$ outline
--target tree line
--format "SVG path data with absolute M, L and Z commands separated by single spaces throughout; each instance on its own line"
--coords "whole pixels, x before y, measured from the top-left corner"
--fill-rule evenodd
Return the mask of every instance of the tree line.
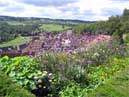
M 9 24 L 5 22 L 1 22 L 0 25 L 0 43 L 12 40 L 13 39 L 14 39 L 20 35 L 23 36 L 32 36 L 30 35 L 34 34 L 35 30 L 39 28 L 39 25 L 38 24 L 34 24 L 22 25 L 9 25 Z
M 124 9 L 123 13 L 120 17 L 119 15 L 108 17 L 110 18 L 106 21 L 99 21 L 95 23 L 91 24 L 86 24 L 80 25 L 74 28 L 74 32 L 77 33 L 81 33 L 88 32 L 94 34 L 103 33 L 107 32 L 106 33 L 110 35 L 115 35 L 119 37 L 120 43 L 121 43 L 125 42 L 123 40 L 123 34 L 125 33 L 129 33 L 129 9 Z

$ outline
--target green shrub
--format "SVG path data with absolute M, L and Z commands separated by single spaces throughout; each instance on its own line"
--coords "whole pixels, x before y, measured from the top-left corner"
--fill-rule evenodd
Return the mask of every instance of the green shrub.
M 87 70 L 83 68 L 83 67 L 79 65 L 74 65 L 76 64 L 72 65 L 71 63 L 70 67 L 69 65 L 66 71 L 65 70 L 65 75 L 64 76 L 68 79 L 76 82 L 77 83 L 83 84 L 84 87 L 84 85 L 87 86 L 88 84 L 88 79 L 87 74 Z
M 30 93 L 26 90 L 22 88 L 22 87 L 17 84 L 13 82 L 12 81 L 9 77 L 2 72 L 0 70 L 0 96 L 3 97 L 1 96 L 10 97 L 36 97 Z
M 109 79 L 114 73 L 119 72 L 124 69 L 126 68 L 124 67 L 127 67 L 129 63 L 129 58 L 121 59 L 116 58 L 112 58 L 109 63 L 110 64 L 104 65 L 99 65 L 101 66 L 93 67 L 93 66 L 89 68 L 88 79 L 89 77 L 89 83 L 90 83 L 88 87 L 93 90 L 103 83 L 105 82 L 105 80 Z
M 79 64 L 77 60 L 76 61 L 73 59 L 74 55 L 68 55 L 64 53 L 54 53 L 48 52 L 50 53 L 44 53 L 42 58 L 41 61 L 42 66 L 40 67 L 46 68 L 46 70 L 53 73 L 53 75 L 54 73 L 56 77 L 54 78 L 56 79 L 55 83 L 53 87 L 54 89 L 52 90 L 57 90 L 55 91 L 57 95 L 58 93 L 56 92 L 58 92 L 63 89 L 64 89 L 64 87 L 68 85 L 69 81 L 72 81 L 81 85 L 85 87 L 88 85 L 87 73 L 87 69 L 83 67 L 83 66 Z
M 33 89 L 37 88 L 36 87 L 34 80 L 34 77 L 37 76 L 41 76 L 42 73 L 41 72 L 35 64 L 33 60 L 28 57 L 17 57 L 10 59 L 10 58 L 6 56 L 0 59 L 0 69 L 6 74 L 10 77 L 11 77 L 14 82 L 16 82 L 24 87 L 25 87 L 30 90 Z
M 91 65 L 95 65 L 97 66 L 103 64 L 108 64 L 109 60 L 113 57 L 122 58 L 129 57 L 129 47 L 125 45 L 120 45 L 118 41 L 116 40 L 112 40 L 110 43 L 110 44 L 103 43 L 97 44 L 89 48 L 87 51 L 83 52 L 78 52 L 76 55 L 78 59 L 78 60 L 82 61 L 83 66 L 87 68 L 87 66 Z
M 42 57 L 43 61 L 46 60 L 47 60 L 47 65 L 46 63 L 44 63 L 46 67 L 44 67 L 48 69 L 47 70 L 51 72 L 56 74 L 57 73 L 61 73 L 58 75 L 61 75 L 65 78 L 69 80 L 71 80 L 75 81 L 79 83 L 88 82 L 86 81 L 87 79 L 87 75 L 86 77 L 87 73 L 87 69 L 85 69 L 82 65 L 77 62 L 79 61 L 74 62 L 76 61 L 71 58 L 75 55 L 68 55 L 64 53 L 48 53 L 43 55 L 46 57 Z
M 128 44 L 129 42 L 129 34 L 124 34 L 123 36 L 124 42 Z
M 129 72 L 129 67 L 127 66 L 128 67 L 123 70 L 119 72 L 118 72 L 112 76 L 109 80 L 106 81 L 106 83 L 100 86 L 93 91 L 94 92 L 89 93 L 87 97 L 128 97 L 129 93 L 128 90 L 129 92 L 129 86 L 128 88 L 129 80 L 129 74 L 128 76 Z
M 79 84 L 72 82 L 71 82 L 61 91 L 59 92 L 61 93 L 59 93 L 61 97 L 85 97 L 86 94 L 87 96 L 87 88 L 84 88 L 79 85 Z
M 53 75 L 50 73 L 44 70 L 42 72 L 42 70 L 37 64 L 37 59 L 34 59 L 26 56 L 20 57 L 10 58 L 7 56 L 6 56 L 0 59 L 0 70 L 1 70 L 11 78 L 13 82 L 15 82 L 27 89 L 31 91 L 32 90 L 39 88 L 43 88 L 46 87 L 44 88 L 49 89 L 51 88 L 51 84 L 53 79 Z
M 96 89 L 98 87 L 107 81 L 107 79 L 108 79 L 114 75 L 114 73 L 119 72 L 126 68 L 128 66 L 129 62 L 129 58 L 120 59 L 116 58 L 111 58 L 113 59 L 110 59 L 108 64 L 105 64 L 97 66 L 90 65 L 88 68 L 88 73 L 87 71 L 88 76 L 87 76 L 89 84 L 86 87 L 84 82 L 82 85 L 81 82 L 78 83 L 74 81 L 69 81 L 69 83 L 67 83 L 67 84 L 60 92 L 61 97 L 85 97 L 90 93 Z M 74 73 L 74 70 L 73 71 Z
M 89 48 L 87 51 L 83 52 L 78 52 L 78 55 L 80 59 L 78 60 L 83 60 L 83 63 L 82 63 L 85 68 L 87 68 L 88 65 L 97 65 L 95 66 L 100 65 L 104 63 L 108 63 L 109 58 L 112 56 L 112 50 L 109 48 L 107 47 L 109 46 L 104 43 L 102 43 L 98 45 L 99 44 L 97 44 Z
M 58 94 L 61 90 L 61 94 L 63 95 L 67 95 L 67 92 L 69 96 L 70 97 L 74 96 L 73 95 L 71 92 L 71 96 L 68 92 L 69 91 L 74 91 L 75 87 L 75 86 L 68 85 L 70 81 L 79 85 L 79 87 L 76 87 L 76 89 L 87 89 L 87 93 L 94 90 L 96 88 L 103 83 L 109 78 L 116 72 L 127 66 L 128 61 L 127 60 L 129 59 L 118 59 L 124 57 L 122 58 L 128 57 L 127 47 L 120 46 L 119 43 L 114 41 L 108 45 L 104 44 L 104 43 L 91 47 L 88 51 L 84 52 L 78 52 L 74 54 L 70 55 L 68 55 L 64 53 L 56 53 L 50 52 L 44 53 L 42 58 L 40 59 L 42 60 L 41 64 L 43 64 L 43 68 L 46 68 L 46 70 L 51 72 L 56 75 L 56 80 L 54 86 L 53 85 L 53 90 L 57 90 L 55 92 L 55 94 L 59 95 Z M 126 51 L 126 52 L 123 51 L 127 50 Z M 84 96 L 79 96 L 82 97 Z

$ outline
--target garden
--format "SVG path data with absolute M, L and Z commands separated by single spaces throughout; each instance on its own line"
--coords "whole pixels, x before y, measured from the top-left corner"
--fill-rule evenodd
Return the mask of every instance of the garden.
M 70 29 L 66 31 L 62 30 L 62 33 L 53 33 L 49 32 L 31 33 L 34 28 L 38 29 L 38 25 L 28 25 L 27 29 L 23 28 L 27 26 L 18 26 L 14 30 L 14 26 L 10 26 L 7 24 L 0 24 L 5 28 L 1 30 L 7 32 L 9 32 L 4 29 L 7 27 L 11 29 L 8 34 L 1 32 L 1 44 L 4 40 L 6 42 L 16 38 L 19 33 L 14 33 L 17 35 L 9 34 L 12 32 L 22 27 L 22 31 L 18 31 L 25 36 L 31 35 L 32 39 L 31 40 L 22 36 L 15 40 L 10 43 L 5 44 L 5 48 L 0 48 L 0 97 L 128 97 L 129 83 L 129 33 L 128 35 L 129 29 L 129 10 L 125 9 L 122 16 L 114 16 L 110 17 L 107 21 L 99 21 L 94 23 L 88 24 L 82 24 L 74 28 Z M 20 39 L 24 39 L 24 42 L 18 47 L 12 47 L 8 48 L 9 44 L 18 44 Z M 47 25 L 43 27 L 50 29 L 59 30 L 55 28 Z M 66 29 L 62 24 L 61 29 Z
M 102 42 L 91 45 L 90 46 L 89 48 L 83 51 L 75 51 L 67 53 L 63 51 L 61 52 L 52 51 L 48 50 L 43 50 L 39 52 L 36 53 L 35 56 L 30 55 L 26 56 L 19 56 L 11 58 L 7 56 L 0 58 L 0 65 L 1 75 L 0 83 L 2 83 L 0 87 L 0 96 L 9 97 L 20 97 L 33 97 L 33 96 L 40 97 L 96 97 L 94 96 L 89 96 L 93 92 L 102 85 L 107 83 L 108 80 L 112 78 L 112 76 L 118 72 L 119 72 L 123 71 L 127 66 L 128 68 L 129 60 L 129 53 L 128 46 L 125 44 L 120 45 L 120 44 L 117 39 L 112 38 L 109 43 L 105 42 Z M 18 92 L 13 92 L 16 91 Z

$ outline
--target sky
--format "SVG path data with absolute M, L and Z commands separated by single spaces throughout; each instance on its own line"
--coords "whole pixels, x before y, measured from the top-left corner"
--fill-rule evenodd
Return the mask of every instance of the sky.
M 125 8 L 129 8 L 129 0 L 0 0 L 0 15 L 14 16 L 19 17 L 41 17 L 45 18 L 62 19 L 73 19 L 90 21 L 107 20 L 108 18 L 109 17 L 113 15 L 121 15 L 123 11 Z

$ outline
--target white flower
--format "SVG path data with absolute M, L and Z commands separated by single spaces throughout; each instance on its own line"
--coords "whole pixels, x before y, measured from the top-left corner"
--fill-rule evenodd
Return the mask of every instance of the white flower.
M 46 76 L 48 72 L 47 71 L 43 71 L 43 74 L 41 75 Z
M 49 82 L 52 82 L 52 80 L 49 80 Z
M 38 83 L 42 83 L 42 80 L 40 79 L 39 78 Z
M 49 73 L 48 76 L 51 77 L 52 75 L 52 73 Z
M 39 88 L 43 87 L 41 86 L 43 85 L 38 85 Z
M 99 56 L 99 53 L 95 52 L 97 53 L 94 53 L 94 56 Z
M 40 79 L 36 76 L 33 78 L 36 80 Z

